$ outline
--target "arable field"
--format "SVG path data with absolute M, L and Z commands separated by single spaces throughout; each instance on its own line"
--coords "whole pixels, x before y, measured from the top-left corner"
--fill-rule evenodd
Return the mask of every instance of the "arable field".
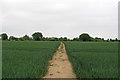
M 39 41 L 40 42 L 34 41 L 22 41 L 24 42 L 20 41 L 3 41 L 3 45 L 2 50 L 3 51 L 2 56 L 2 60 L 3 62 L 2 67 L 3 71 L 2 71 L 3 73 L 2 74 L 3 78 L 40 78 L 44 76 L 47 72 L 47 68 L 49 63 L 48 61 L 52 59 L 52 57 L 60 44 L 60 42 L 49 42 L 49 41 L 47 42 L 43 41 L 45 42 Z
M 65 43 L 68 56 L 73 66 L 74 71 L 78 79 L 79 78 L 107 78 L 117 78 L 118 76 L 118 43 L 116 42 L 63 42 Z
M 2 60 L 3 64 L 2 65 L 3 72 L 2 74 L 3 78 L 41 78 L 46 75 L 47 71 L 48 73 L 49 60 L 52 60 L 52 58 L 57 49 L 60 44 L 60 42 L 52 41 L 3 41 L 2 52 Z M 118 76 L 118 43 L 116 42 L 64 42 L 66 47 L 66 49 L 68 56 L 69 59 L 72 64 L 72 66 L 77 78 L 117 78 Z M 60 55 L 62 55 L 61 52 Z M 66 61 L 61 61 L 64 62 Z M 61 64 L 60 66 L 62 66 Z

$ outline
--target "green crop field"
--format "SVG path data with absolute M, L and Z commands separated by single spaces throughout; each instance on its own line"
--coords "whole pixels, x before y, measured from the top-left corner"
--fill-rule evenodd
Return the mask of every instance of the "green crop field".
M 116 42 L 63 42 L 65 43 L 68 56 L 73 66 L 74 71 L 78 78 L 106 78 L 117 78 L 118 76 L 118 43 Z
M 49 64 L 49 60 L 51 60 L 55 52 L 60 44 L 60 42 L 52 41 L 3 41 L 2 51 L 3 49 L 2 58 L 3 63 L 2 66 L 3 66 L 2 69 L 3 69 L 2 74 L 3 78 L 40 78 L 44 76 L 47 72 L 47 68 Z M 77 78 L 117 78 L 118 76 L 118 43 L 116 42 L 64 42 L 65 44 L 67 53 L 70 60 L 72 64 L 75 75 L 76 73 Z
M 2 67 L 3 65 L 2 70 L 3 68 L 2 74 L 3 78 L 40 78 L 45 75 L 47 71 L 47 67 L 49 63 L 48 61 L 51 59 L 54 54 L 54 53 L 57 49 L 60 44 L 60 42 L 49 42 L 49 41 L 47 42 L 43 41 L 45 42 L 29 41 L 3 41 L 3 45 L 2 50 L 3 51 L 2 56 L 2 60 L 3 62 Z

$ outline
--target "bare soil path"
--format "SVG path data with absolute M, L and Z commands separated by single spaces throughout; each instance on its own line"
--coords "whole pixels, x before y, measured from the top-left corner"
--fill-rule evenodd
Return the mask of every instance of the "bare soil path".
M 45 78 L 76 78 L 76 76 L 73 72 L 72 64 L 71 63 L 68 58 L 65 47 L 65 46 L 61 41 L 61 44 L 58 48 L 58 49 L 54 55 L 52 60 L 49 61 L 50 65 L 48 67 L 48 74 L 47 72 L 46 76 L 42 77 Z

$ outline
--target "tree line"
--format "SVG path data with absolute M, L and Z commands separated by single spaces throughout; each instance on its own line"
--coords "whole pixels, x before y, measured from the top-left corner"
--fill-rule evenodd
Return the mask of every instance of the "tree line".
M 32 34 L 32 37 L 30 37 L 27 35 L 24 36 L 19 38 L 12 36 L 11 35 L 8 39 L 8 35 L 6 33 L 2 33 L 0 36 L 2 40 L 15 41 L 93 41 L 98 42 L 103 41 L 104 43 L 104 41 L 108 42 L 112 41 L 110 42 L 119 41 L 120 41 L 120 40 L 116 39 L 118 38 L 113 39 L 109 39 L 105 40 L 104 38 L 100 38 L 96 37 L 94 38 L 89 35 L 90 34 L 84 33 L 80 35 L 78 35 L 80 36 L 72 39 L 70 39 L 66 37 L 59 37 L 61 38 L 53 37 L 43 37 L 43 34 L 40 32 L 36 32 Z

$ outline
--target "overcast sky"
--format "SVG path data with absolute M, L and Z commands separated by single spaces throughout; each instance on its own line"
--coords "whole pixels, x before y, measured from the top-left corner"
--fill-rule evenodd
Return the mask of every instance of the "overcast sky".
M 2 14 L 2 20 L 0 16 L 0 26 L 2 26 L 2 32 L 4 32 L 8 33 L 9 36 L 13 36 L 11 35 L 18 37 L 23 36 L 26 34 L 31 35 L 35 32 L 40 31 L 38 32 L 42 32 L 45 37 L 66 37 L 70 38 L 77 37 L 82 33 L 88 33 L 93 37 L 104 37 L 105 39 L 108 38 L 114 38 L 118 37 L 118 1 L 120 1 L 120 0 L 1 0 L 0 3 L 0 10 L 2 10 L 0 14 L 1 16 Z

